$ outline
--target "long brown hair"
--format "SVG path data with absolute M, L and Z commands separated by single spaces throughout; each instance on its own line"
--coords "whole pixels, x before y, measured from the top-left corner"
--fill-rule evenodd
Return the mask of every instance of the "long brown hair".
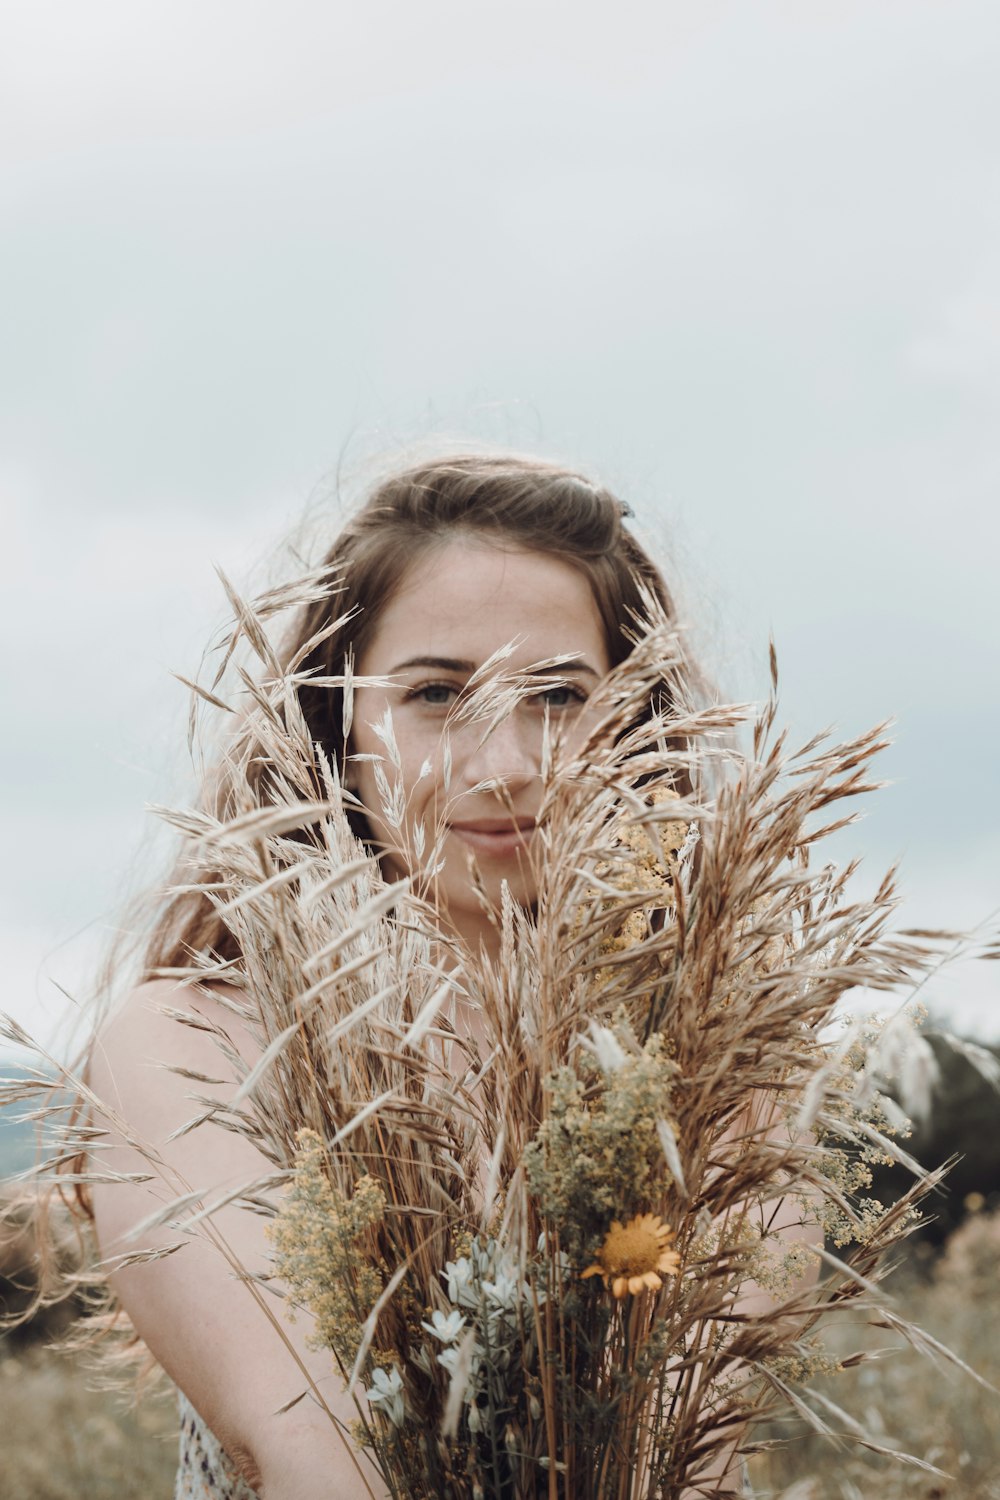
M 674 603 L 660 571 L 623 522 L 631 512 L 611 491 L 581 474 L 555 464 L 521 456 L 461 455 L 426 461 L 393 474 L 379 484 L 341 530 L 323 562 L 339 577 L 339 591 L 302 608 L 280 655 L 285 663 L 297 661 L 297 676 L 340 677 L 348 660 L 358 660 L 378 621 L 380 609 L 393 595 L 418 557 L 460 535 L 477 535 L 498 545 L 557 555 L 586 576 L 604 625 L 610 662 L 615 667 L 629 655 L 636 622 L 649 610 L 645 598 L 651 595 L 669 620 L 675 619 Z M 192 889 L 190 872 L 186 872 L 187 891 L 167 899 L 144 954 L 143 973 L 185 966 L 192 954 L 214 952 L 224 959 L 239 958 L 234 940 L 206 895 Z M 305 680 L 295 693 L 310 734 L 333 765 L 343 768 L 347 749 L 343 729 L 343 691 L 338 687 L 316 686 Z M 686 703 L 696 673 L 691 665 L 663 680 L 660 705 Z M 266 802 L 266 767 L 249 747 L 241 758 L 261 803 Z M 208 788 L 205 801 L 219 817 L 233 811 L 224 777 Z M 207 885 L 214 872 L 205 869 L 199 878 Z M 346 622 L 331 632 L 335 618 Z

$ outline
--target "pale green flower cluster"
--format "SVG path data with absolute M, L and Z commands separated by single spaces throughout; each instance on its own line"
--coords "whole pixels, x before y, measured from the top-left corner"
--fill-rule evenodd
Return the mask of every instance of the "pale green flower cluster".
M 810 1244 L 803 1240 L 787 1240 L 776 1235 L 758 1239 L 750 1249 L 746 1263 L 747 1277 L 758 1287 L 771 1293 L 776 1297 L 784 1297 L 809 1273 L 816 1261 L 816 1252 Z
M 880 1036 L 880 1028 L 873 1024 L 865 1029 L 843 1056 L 838 1088 L 831 1090 L 825 1125 L 821 1120 L 816 1132 L 818 1144 L 824 1148 L 817 1156 L 817 1168 L 850 1206 L 846 1208 L 831 1196 L 824 1195 L 818 1206 L 818 1215 L 825 1233 L 838 1249 L 853 1243 L 864 1244 L 879 1230 L 886 1206 L 873 1197 L 862 1196 L 873 1184 L 872 1167 L 893 1164 L 889 1138 L 909 1136 L 910 1122 L 899 1115 L 892 1102 L 872 1087 L 868 1074 L 870 1058 Z M 909 1209 L 901 1218 L 901 1227 L 919 1217 L 917 1210 Z
M 787 1355 L 767 1359 L 764 1364 L 769 1372 L 789 1385 L 801 1385 L 820 1376 L 832 1376 L 842 1372 L 843 1366 L 837 1358 L 825 1351 L 817 1341 L 811 1340 L 801 1344 L 795 1352 Z
M 623 1219 L 650 1206 L 660 1194 L 665 1174 L 662 1129 L 670 1129 L 671 1098 L 676 1069 L 662 1035 L 654 1035 L 641 1050 L 622 1045 L 612 1058 L 607 1044 L 598 1062 L 585 1061 L 579 1072 L 566 1066 L 549 1077 L 549 1113 L 523 1156 L 530 1189 L 544 1218 L 559 1235 L 561 1246 L 574 1263 L 585 1264 L 601 1241 L 612 1219 Z

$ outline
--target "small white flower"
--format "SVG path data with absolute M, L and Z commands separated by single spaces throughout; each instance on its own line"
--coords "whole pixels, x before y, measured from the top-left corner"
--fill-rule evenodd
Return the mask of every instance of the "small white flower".
M 466 1320 L 456 1307 L 447 1316 L 439 1310 L 434 1310 L 431 1315 L 431 1323 L 422 1322 L 421 1327 L 439 1339 L 445 1344 L 453 1343 L 459 1336 L 465 1326 Z
M 477 1238 L 472 1244 L 472 1254 L 477 1268 L 480 1273 L 480 1277 L 493 1274 L 496 1251 L 496 1242 L 491 1239 L 482 1244 Z
M 461 1256 L 458 1260 L 446 1264 L 444 1274 L 447 1279 L 449 1300 L 457 1307 L 475 1308 L 479 1305 L 480 1299 L 474 1280 L 474 1269 L 471 1260 Z
M 517 1277 L 502 1269 L 497 1275 L 495 1281 L 483 1281 L 482 1288 L 489 1302 L 505 1311 L 512 1311 L 516 1308 L 520 1295 L 520 1287 Z
M 463 1375 L 467 1375 L 465 1400 L 471 1400 L 482 1363 L 483 1349 L 476 1343 L 468 1356 L 468 1367 L 464 1367 L 465 1352 L 458 1346 L 448 1346 L 437 1355 L 437 1362 L 454 1379 L 458 1376 L 461 1367 Z
M 405 1399 L 402 1379 L 397 1368 L 393 1366 L 389 1371 L 377 1367 L 373 1372 L 373 1386 L 363 1392 L 370 1405 L 382 1411 L 397 1428 L 402 1427 L 405 1421 Z

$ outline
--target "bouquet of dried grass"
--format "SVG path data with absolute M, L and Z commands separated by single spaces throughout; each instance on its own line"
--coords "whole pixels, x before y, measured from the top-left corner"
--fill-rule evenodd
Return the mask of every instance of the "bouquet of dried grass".
M 848 871 L 810 864 L 811 848 L 842 821 L 837 805 L 867 790 L 879 731 L 833 748 L 815 741 L 792 753 L 775 730 L 774 698 L 753 723 L 748 750 L 736 748 L 737 709 L 658 712 L 657 689 L 679 649 L 675 632 L 651 607 L 630 655 L 593 696 L 594 732 L 572 755 L 550 737 L 535 841 L 537 904 L 528 911 L 507 898 L 493 914 L 500 937 L 498 959 L 462 952 L 441 928 L 432 899 L 436 848 L 413 850 L 414 879 L 389 884 L 351 824 L 358 808 L 308 734 L 297 706 L 295 669 L 279 670 L 260 613 L 239 602 L 240 628 L 265 665 L 252 690 L 247 753 L 226 768 L 234 796 L 225 816 L 167 813 L 188 847 L 191 870 L 233 933 L 238 959 L 200 953 L 174 979 L 197 986 L 224 979 L 228 1006 L 259 1043 L 251 1065 L 217 1026 L 217 1046 L 239 1083 L 224 1108 L 192 1081 L 196 1117 L 247 1136 L 269 1169 L 225 1198 L 272 1217 L 274 1276 L 253 1283 L 263 1310 L 273 1315 L 275 1291 L 307 1311 L 358 1404 L 353 1440 L 371 1452 L 392 1496 L 601 1499 L 736 1493 L 735 1449 L 750 1450 L 755 1424 L 791 1407 L 831 1434 L 841 1418 L 808 1384 L 825 1367 L 822 1326 L 844 1314 L 897 1322 L 874 1285 L 928 1181 L 889 1210 L 865 1196 L 873 1160 L 906 1157 L 857 1030 L 826 1031 L 847 990 L 895 991 L 938 960 L 935 934 L 891 934 L 892 878 L 869 901 L 851 898 Z M 503 673 L 502 653 L 455 715 L 487 732 L 529 687 L 523 676 Z M 208 1234 L 219 1204 L 180 1199 L 153 1217 L 188 1234 Z M 390 722 L 379 777 L 385 822 L 404 827 Z M 50 1160 L 57 1168 L 98 1133 L 92 1096 L 88 1123 Z M 205 1028 L 205 1018 L 179 1007 L 177 1022 Z M 350 715 L 351 675 L 338 680 Z

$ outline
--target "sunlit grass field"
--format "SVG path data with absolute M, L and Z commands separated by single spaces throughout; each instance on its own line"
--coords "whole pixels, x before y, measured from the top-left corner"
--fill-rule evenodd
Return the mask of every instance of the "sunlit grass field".
M 787 1445 L 752 1459 L 753 1483 L 759 1497 L 789 1493 L 787 1500 L 918 1500 L 1000 1500 L 1000 1398 L 958 1371 L 905 1351 L 819 1381 L 818 1388 L 844 1412 L 841 1419 L 827 1411 L 830 1426 L 846 1432 L 852 1422 L 863 1422 L 887 1446 L 899 1446 L 945 1472 L 948 1478 L 911 1468 L 847 1444 L 836 1447 L 791 1425 L 780 1431 Z M 170 1391 L 153 1392 L 132 1408 L 92 1386 L 92 1372 L 71 1357 L 40 1349 L 4 1353 L 0 1344 L 0 1404 L 4 1433 L 0 1485 L 1 1500 L 170 1500 L 176 1463 L 176 1418 Z M 927 1280 L 903 1274 L 890 1285 L 899 1309 L 945 1343 L 994 1384 L 1000 1385 L 1000 1215 L 977 1215 L 956 1234 Z M 849 1355 L 855 1347 L 877 1348 L 880 1335 L 860 1330 L 857 1346 L 843 1329 L 838 1355 Z M 880 1347 L 888 1349 L 899 1341 L 884 1333 Z

